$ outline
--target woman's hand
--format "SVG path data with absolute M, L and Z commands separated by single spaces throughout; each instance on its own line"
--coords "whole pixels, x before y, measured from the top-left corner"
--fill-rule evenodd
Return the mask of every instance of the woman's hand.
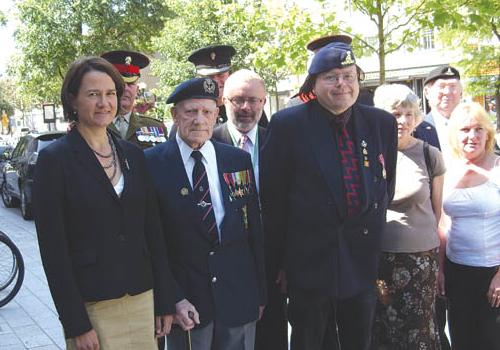
M 487 294 L 488 300 L 491 306 L 495 308 L 496 308 L 500 307 L 500 270 L 499 268 L 491 281 Z
M 101 348 L 100 347 L 98 339 L 97 334 L 94 329 L 91 329 L 91 330 L 85 333 L 74 338 L 77 350 L 98 350 Z

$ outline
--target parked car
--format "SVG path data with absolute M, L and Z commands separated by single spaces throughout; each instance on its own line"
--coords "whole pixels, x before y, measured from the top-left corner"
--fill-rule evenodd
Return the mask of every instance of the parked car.
M 32 189 L 34 169 L 39 152 L 48 145 L 66 133 L 59 130 L 55 132 L 31 133 L 26 135 L 21 138 L 7 160 L 2 173 L 3 182 L 1 188 L 1 194 L 4 205 L 9 208 L 18 206 L 20 204 L 21 211 L 23 218 L 27 220 L 32 219 L 33 215 L 32 210 Z
M 0 145 L 0 174 L 3 174 L 3 169 L 7 161 L 10 157 L 13 147 L 9 145 Z M 0 176 L 0 189 L 3 183 L 3 176 Z

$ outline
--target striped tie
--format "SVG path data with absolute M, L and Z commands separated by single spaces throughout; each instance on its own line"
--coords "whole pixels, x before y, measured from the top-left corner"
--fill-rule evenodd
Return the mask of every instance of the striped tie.
M 207 230 L 207 233 L 211 241 L 214 245 L 218 243 L 218 234 L 217 225 L 214 212 L 209 188 L 208 179 L 205 167 L 202 161 L 202 155 L 200 151 L 194 151 L 190 154 L 195 160 L 195 165 L 192 172 L 193 186 L 193 192 L 202 221 Z

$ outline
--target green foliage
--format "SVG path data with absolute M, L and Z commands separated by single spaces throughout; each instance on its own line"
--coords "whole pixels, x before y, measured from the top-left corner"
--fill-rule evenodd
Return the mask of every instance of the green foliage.
M 499 1 L 479 0 L 470 0 L 457 2 L 453 0 L 429 0 L 428 6 L 432 14 L 428 21 L 434 21 L 435 28 L 439 30 L 439 37 L 445 45 L 462 50 L 462 59 L 457 62 L 462 71 L 462 75 L 467 77 L 465 88 L 467 93 L 474 96 L 492 95 L 496 97 L 497 113 L 497 126 L 500 132 L 500 111 L 498 107 L 500 103 L 500 7 Z
M 0 13 L 0 26 L 4 26 L 7 22 L 7 19 L 5 15 L 1 10 Z
M 367 17 L 376 25 L 377 31 L 377 44 L 373 45 L 366 41 L 361 35 L 352 32 L 348 33 L 355 37 L 357 41 L 361 42 L 368 51 L 377 55 L 379 59 L 380 71 L 380 84 L 385 83 L 385 59 L 387 55 L 403 48 L 410 51 L 417 46 L 419 37 L 415 33 L 427 23 L 426 20 L 428 13 L 428 9 L 424 6 L 427 0 L 352 0 L 353 7 Z
M 12 99 L 12 84 L 7 79 L 4 78 L 0 79 L 0 114 L 4 109 L 9 116 L 14 114 L 14 105 Z
M 321 17 L 318 21 L 313 21 L 309 13 L 301 9 L 293 2 L 286 2 L 279 8 L 261 0 L 232 1 L 210 0 L 166 0 L 168 6 L 175 15 L 166 20 L 164 29 L 157 38 L 153 39 L 154 47 L 160 56 L 153 63 L 153 72 L 160 77 L 160 87 L 156 92 L 164 97 L 179 83 L 195 75 L 194 66 L 186 59 L 192 51 L 205 46 L 219 44 L 233 45 L 238 53 L 233 59 L 233 69 L 246 68 L 253 69 L 263 77 L 270 92 L 276 92 L 276 83 L 287 76 L 305 73 L 308 55 L 305 45 L 313 38 L 339 31 L 333 13 L 324 2 Z
M 15 36 L 20 55 L 13 60 L 9 70 L 16 78 L 22 94 L 35 105 L 44 102 L 59 102 L 59 94 L 61 82 L 70 63 L 80 56 L 97 55 L 110 49 L 135 49 L 151 53 L 151 36 L 162 28 L 164 16 L 169 14 L 163 0 L 21 0 L 16 3 L 20 23 Z

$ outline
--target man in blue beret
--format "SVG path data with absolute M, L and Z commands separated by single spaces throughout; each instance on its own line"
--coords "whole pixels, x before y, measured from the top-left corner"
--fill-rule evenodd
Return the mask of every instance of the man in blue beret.
M 219 90 L 215 81 L 209 78 L 194 78 L 179 85 L 166 101 L 172 104 L 171 113 L 177 128 L 176 134 L 166 142 L 145 152 L 148 165 L 151 171 L 158 196 L 169 256 L 176 284 L 176 314 L 173 321 L 179 326 L 167 336 L 168 350 L 185 350 L 187 339 L 191 350 L 254 350 L 256 321 L 261 317 L 266 301 L 263 242 L 258 196 L 250 154 L 238 148 L 210 140 L 218 113 L 216 102 Z
M 397 147 L 397 129 L 395 117 L 381 110 L 358 104 L 360 70 L 350 45 L 344 42 L 334 42 L 325 46 L 315 54 L 309 69 L 309 74 L 300 92 L 306 94 L 312 93 L 315 97 L 306 103 L 279 111 L 271 119 L 263 148 L 260 171 L 261 199 L 267 249 L 273 250 L 278 262 L 276 279 L 287 287 L 289 296 L 288 317 L 292 327 L 291 348 L 295 350 L 322 349 L 327 339 L 338 339 L 337 348 L 363 350 L 370 348 L 372 324 L 376 302 L 375 281 L 377 277 L 381 234 L 385 224 L 386 209 L 394 194 Z

